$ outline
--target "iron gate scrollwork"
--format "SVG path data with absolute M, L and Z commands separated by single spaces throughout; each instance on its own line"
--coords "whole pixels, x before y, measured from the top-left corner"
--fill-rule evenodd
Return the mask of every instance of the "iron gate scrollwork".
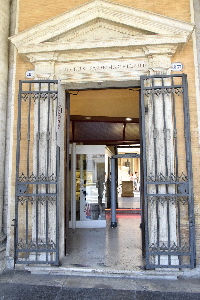
M 28 264 L 39 263 L 58 264 L 58 206 L 59 184 L 59 148 L 57 145 L 57 124 L 58 120 L 57 116 L 58 104 L 58 81 L 28 80 L 30 81 L 20 81 L 19 86 L 18 109 L 17 147 L 16 164 L 16 192 L 15 215 L 15 263 Z
M 142 144 L 143 170 L 144 180 L 143 184 L 144 192 L 143 196 L 144 200 L 143 213 L 144 219 L 146 268 L 179 268 L 188 267 L 193 268 L 195 264 L 194 214 L 193 207 L 192 172 L 191 156 L 189 111 L 187 85 L 187 77 L 184 73 L 180 75 L 167 75 L 141 76 L 141 96 Z

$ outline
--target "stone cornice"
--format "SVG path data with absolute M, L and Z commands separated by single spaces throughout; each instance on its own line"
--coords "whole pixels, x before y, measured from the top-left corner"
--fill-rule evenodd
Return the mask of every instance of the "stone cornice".
M 65 43 L 48 42 L 36 45 L 35 44 L 23 46 L 18 46 L 18 52 L 22 54 L 34 53 L 51 52 L 57 52 L 73 50 L 84 50 L 102 48 L 106 49 L 107 48 L 111 48 L 115 47 L 116 48 L 131 47 L 131 46 L 135 47 L 149 45 L 169 45 L 171 44 L 179 46 L 178 45 L 186 43 L 186 38 L 179 36 L 158 36 L 160 35 L 155 36 L 149 35 L 151 36 L 142 36 L 134 38 L 125 38 L 108 40 L 100 41 L 86 41 L 81 43 L 79 42 L 63 42 Z

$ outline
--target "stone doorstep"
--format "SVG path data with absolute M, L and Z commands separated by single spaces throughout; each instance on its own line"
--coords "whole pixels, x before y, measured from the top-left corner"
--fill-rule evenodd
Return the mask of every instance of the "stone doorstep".
M 179 270 L 170 269 L 166 270 L 140 270 L 135 271 L 113 270 L 104 270 L 106 269 L 98 270 L 100 269 L 81 268 L 59 267 L 55 266 L 39 265 L 35 266 L 31 265 L 25 265 L 23 269 L 32 273 L 30 274 L 40 275 L 38 274 L 45 275 L 62 275 L 90 277 L 103 277 L 114 278 L 145 279 L 157 279 L 176 280 L 180 277 L 183 277 L 183 272 Z M 22 267 L 18 268 L 16 265 L 16 269 L 22 269 Z

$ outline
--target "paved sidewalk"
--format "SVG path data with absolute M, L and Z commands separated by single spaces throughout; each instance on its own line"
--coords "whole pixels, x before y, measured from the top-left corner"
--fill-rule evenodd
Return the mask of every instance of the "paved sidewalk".
M 193 300 L 200 299 L 200 279 L 186 279 L 182 278 L 178 279 L 148 279 L 126 278 L 127 277 L 120 278 L 87 276 L 61 275 L 50 275 L 32 274 L 27 271 L 8 271 L 0 275 L 0 300 L 33 300 L 38 299 L 59 300 L 63 299 L 78 300 L 110 300 L 108 299 L 117 300 L 131 299 L 144 300 L 166 300 L 174 299 L 172 300 Z

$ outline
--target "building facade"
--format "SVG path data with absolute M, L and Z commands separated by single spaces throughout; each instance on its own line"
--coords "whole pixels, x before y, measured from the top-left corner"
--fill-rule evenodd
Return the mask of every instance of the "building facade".
M 2 230 L 0 234 L 1 268 L 14 268 L 14 264 L 35 264 L 42 263 L 58 265 L 66 253 L 66 241 L 73 193 L 68 192 L 71 188 L 69 180 L 70 156 L 73 152 L 75 143 L 87 145 L 97 143 L 110 146 L 110 150 L 121 144 L 127 145 L 140 144 L 141 150 L 141 186 L 143 237 L 143 253 L 146 259 L 146 268 L 186 268 L 198 270 L 200 263 L 199 180 L 200 144 L 200 108 L 199 97 L 200 85 L 199 52 L 200 46 L 199 1 L 185 0 L 178 2 L 168 0 L 147 2 L 142 0 L 121 0 L 112 1 L 102 0 L 50 1 L 32 1 L 22 0 L 14 1 L 0 0 L 1 6 L 2 25 L 0 34 L 2 38 L 0 64 L 1 130 L 0 221 Z M 93 138 L 92 128 L 89 123 L 81 123 L 80 117 L 94 118 L 97 138 Z M 107 127 L 98 127 L 100 117 L 107 118 Z M 135 121 L 130 125 L 122 123 L 122 117 L 129 117 Z M 94 149 L 88 155 L 97 154 Z M 119 136 L 123 130 L 123 138 Z

